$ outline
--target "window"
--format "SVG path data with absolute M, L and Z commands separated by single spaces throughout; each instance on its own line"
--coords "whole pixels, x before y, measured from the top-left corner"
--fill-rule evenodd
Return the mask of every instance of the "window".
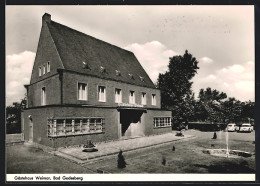
M 41 105 L 46 105 L 46 90 L 44 86 L 41 90 Z
M 45 65 L 43 65 L 43 76 L 45 73 Z
M 105 119 L 104 118 L 96 117 L 90 118 L 64 118 L 48 119 L 47 123 L 48 127 L 48 137 L 64 136 L 71 135 L 79 135 L 86 134 L 99 133 L 104 132 Z
M 156 105 L 156 95 L 154 94 L 152 94 L 152 105 Z
M 41 67 L 39 67 L 39 76 L 41 76 Z
M 82 83 L 78 83 L 78 100 L 87 100 L 87 84 Z
M 74 122 L 74 133 L 77 133 L 75 134 L 80 133 L 81 133 L 81 128 L 82 124 L 80 119 L 75 119 Z
M 55 130 L 56 135 L 62 135 L 66 134 L 66 123 L 63 121 L 65 120 L 59 119 L 55 120 L 53 122 L 56 126 L 56 132 Z
M 135 104 L 135 92 L 134 91 L 130 91 L 129 98 L 129 103 L 131 104 Z
M 172 122 L 171 117 L 154 117 L 154 128 L 166 127 L 170 127 Z
M 146 93 L 142 92 L 142 94 L 141 101 L 142 105 L 146 105 Z
M 100 102 L 105 102 L 106 100 L 106 90 L 104 86 L 98 86 L 98 98 Z
M 50 61 L 48 61 L 47 64 L 47 73 L 50 72 Z
M 122 94 L 121 91 L 122 93 L 121 89 L 115 89 L 115 103 L 122 103 Z

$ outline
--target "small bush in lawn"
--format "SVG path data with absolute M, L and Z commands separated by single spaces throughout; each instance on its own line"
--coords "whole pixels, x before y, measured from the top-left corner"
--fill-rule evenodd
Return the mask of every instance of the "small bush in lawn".
M 123 153 L 121 149 L 118 155 L 118 162 L 117 167 L 121 169 L 126 167 L 126 163 L 124 158 L 122 154 Z
M 215 131 L 212 139 L 217 139 L 217 135 Z
M 166 166 L 164 165 L 166 165 L 166 160 L 164 156 L 162 160 L 162 165 Z

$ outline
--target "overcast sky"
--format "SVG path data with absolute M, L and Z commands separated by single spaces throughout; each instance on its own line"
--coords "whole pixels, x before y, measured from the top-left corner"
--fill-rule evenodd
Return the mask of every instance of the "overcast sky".
M 169 61 L 169 57 L 176 55 L 183 55 L 186 49 L 199 61 L 199 68 L 198 73 L 194 78 L 193 91 L 197 94 L 201 88 L 205 88 L 210 87 L 227 93 L 228 97 L 234 97 L 242 101 L 255 101 L 254 86 L 254 70 L 255 66 L 254 55 L 254 6 L 235 6 L 141 6 L 81 6 L 6 6 L 6 104 L 9 105 L 15 101 L 19 101 L 24 97 L 25 91 L 24 84 L 29 84 L 32 69 L 40 33 L 41 25 L 41 18 L 44 13 L 50 13 L 52 20 L 92 36 L 133 52 L 152 80 L 155 83 L 159 73 L 166 72 Z

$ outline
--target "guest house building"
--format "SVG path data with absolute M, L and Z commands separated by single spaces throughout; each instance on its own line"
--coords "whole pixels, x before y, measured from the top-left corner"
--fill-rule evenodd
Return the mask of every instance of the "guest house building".
M 22 114 L 22 129 L 24 134 L 25 140 L 44 147 L 56 148 L 60 147 L 83 144 L 88 140 L 95 142 L 118 140 L 148 135 L 154 135 L 171 131 L 171 112 L 167 111 L 161 110 L 161 95 L 159 90 L 155 86 L 133 53 L 75 30 L 51 20 L 51 15 L 45 13 L 42 18 L 42 26 L 37 51 L 31 76 L 30 84 L 25 85 L 27 92 L 27 105 Z

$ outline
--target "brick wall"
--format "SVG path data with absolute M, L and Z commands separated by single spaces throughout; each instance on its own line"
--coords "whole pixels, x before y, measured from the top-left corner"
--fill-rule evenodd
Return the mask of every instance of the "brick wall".
M 160 90 L 143 87 L 138 86 L 110 80 L 102 79 L 95 77 L 89 76 L 85 76 L 75 73 L 65 72 L 63 76 L 63 104 L 84 104 L 88 105 L 111 106 L 119 106 L 115 101 L 115 88 L 118 88 L 122 90 L 122 103 L 129 103 L 129 94 L 130 90 L 135 92 L 135 100 L 136 104 L 141 104 L 141 100 L 142 92 L 146 92 L 147 105 L 144 105 L 145 108 L 161 108 L 161 97 Z M 34 107 L 41 106 L 41 91 L 42 87 L 46 87 L 46 105 L 61 104 L 61 97 L 60 88 L 61 84 L 58 73 L 48 78 L 28 86 L 28 108 Z M 86 101 L 78 100 L 78 83 L 84 83 L 88 85 L 88 98 Z M 106 102 L 98 102 L 98 86 L 106 86 Z M 156 94 L 156 105 L 151 105 L 152 94 Z
M 111 106 L 116 106 L 119 104 L 115 103 L 115 88 L 118 88 L 122 90 L 122 103 L 129 103 L 129 94 L 130 90 L 135 91 L 135 100 L 136 104 L 141 104 L 141 96 L 144 91 L 147 95 L 147 103 L 146 108 L 161 108 L 161 99 L 160 90 L 143 87 L 114 81 L 88 76 L 84 76 L 79 74 L 66 72 L 64 73 L 63 88 L 63 104 L 86 104 L 90 105 Z M 88 101 L 77 100 L 77 89 L 78 83 L 86 83 L 88 86 Z M 106 102 L 98 102 L 98 86 L 106 86 Z M 151 100 L 152 94 L 156 94 L 156 106 L 151 105 Z
M 165 133 L 173 131 L 171 127 L 155 128 L 154 127 L 154 120 L 153 122 L 154 117 L 171 117 L 171 111 L 155 110 L 148 110 L 142 117 L 142 119 L 145 124 L 145 135 L 153 135 Z
M 60 84 L 59 75 L 57 74 L 47 79 L 41 81 L 37 83 L 33 84 L 28 87 L 28 105 L 29 109 L 31 107 L 41 106 L 41 90 L 44 86 L 46 89 L 46 105 L 56 104 L 60 104 Z
M 24 136 L 26 141 L 30 140 L 29 139 L 29 129 L 30 121 L 28 117 L 30 115 L 32 116 L 33 128 L 33 142 L 52 147 L 54 148 L 72 145 L 78 145 L 84 143 L 87 139 L 91 139 L 95 142 L 106 141 L 118 139 L 118 111 L 115 109 L 95 108 L 73 107 L 45 107 L 41 108 L 24 110 Z M 51 138 L 47 136 L 47 119 L 54 117 L 85 117 L 105 117 L 105 132 L 102 134 L 87 134 L 75 136 L 65 137 Z
M 117 109 L 101 108 L 72 107 L 44 107 L 42 108 L 28 109 L 23 112 L 24 121 L 24 125 L 23 130 L 25 141 L 29 141 L 29 129 L 30 121 L 28 116 L 31 115 L 33 124 L 33 142 L 37 143 L 54 148 L 67 146 L 84 144 L 87 140 L 91 139 L 94 143 L 105 141 L 118 140 L 120 135 L 119 118 L 119 112 Z M 105 117 L 105 126 L 104 133 L 96 134 L 88 134 L 72 136 L 68 136 L 53 138 L 47 136 L 47 118 L 61 118 L 63 117 Z M 154 135 L 169 132 L 171 132 L 171 127 L 161 128 L 154 128 L 153 121 L 153 117 L 160 116 L 164 116 L 171 117 L 171 111 L 151 110 L 147 110 L 147 112 L 142 114 L 140 127 L 144 130 L 144 135 Z
M 57 73 L 57 69 L 59 68 L 63 68 L 63 66 L 60 58 L 58 53 L 51 36 L 49 31 L 45 22 L 43 22 L 42 26 L 39 40 L 35 59 L 31 77 L 31 84 L 44 79 L 53 75 Z M 43 75 L 39 77 L 39 66 L 43 67 L 43 65 L 47 66 L 47 61 L 50 61 L 50 72 Z

